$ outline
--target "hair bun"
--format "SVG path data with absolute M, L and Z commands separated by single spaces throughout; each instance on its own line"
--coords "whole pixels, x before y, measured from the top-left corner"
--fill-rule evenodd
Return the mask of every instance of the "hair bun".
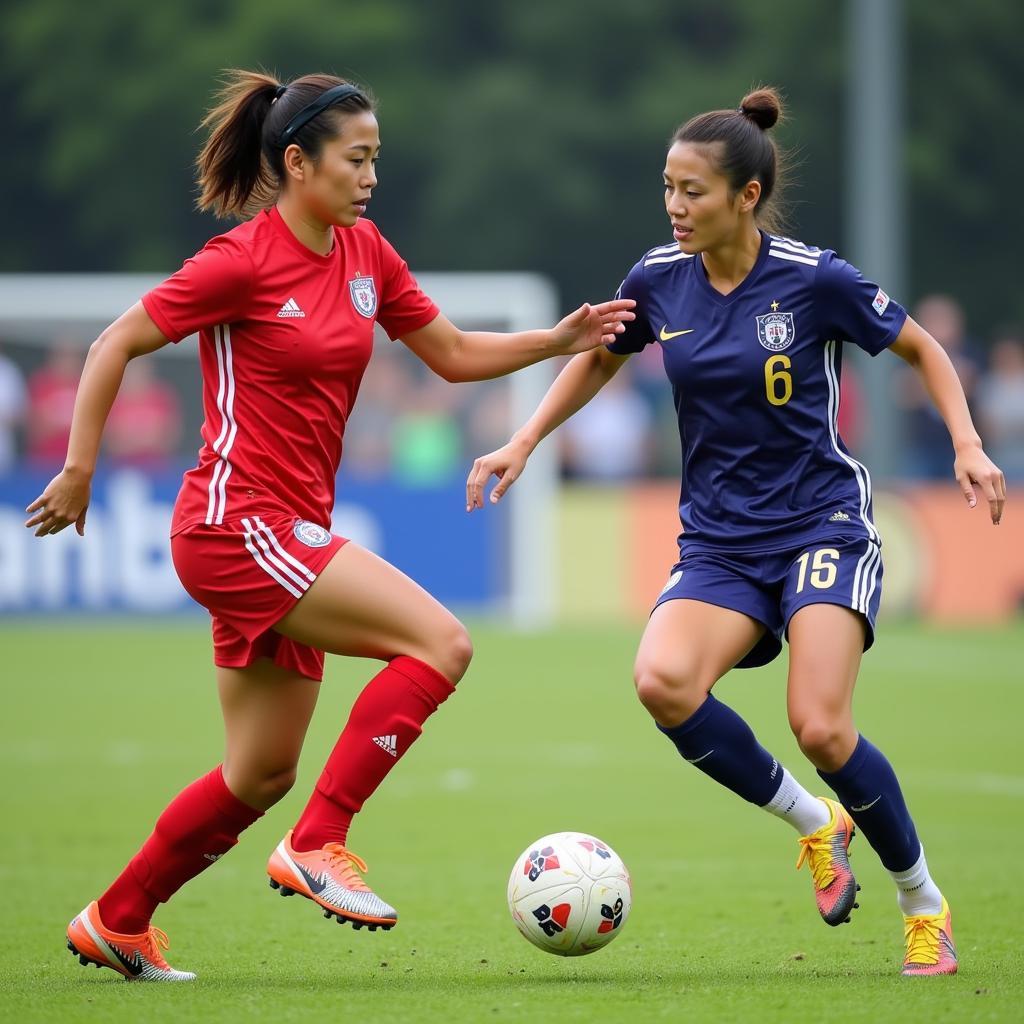
M 757 88 L 745 96 L 740 105 L 740 111 L 745 117 L 753 122 L 762 130 L 767 130 L 771 128 L 780 120 L 782 113 L 782 103 L 780 95 L 774 88 L 769 87 Z

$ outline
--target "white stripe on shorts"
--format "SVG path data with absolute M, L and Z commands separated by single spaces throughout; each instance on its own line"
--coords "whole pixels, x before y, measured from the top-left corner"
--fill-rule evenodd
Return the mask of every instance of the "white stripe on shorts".
M 247 517 L 241 520 L 246 531 L 244 537 L 246 548 L 264 571 L 294 597 L 300 598 L 309 587 L 309 583 L 294 572 L 279 558 L 270 549 L 268 542 L 253 526 Z M 254 543 L 254 539 L 259 545 L 259 550 Z

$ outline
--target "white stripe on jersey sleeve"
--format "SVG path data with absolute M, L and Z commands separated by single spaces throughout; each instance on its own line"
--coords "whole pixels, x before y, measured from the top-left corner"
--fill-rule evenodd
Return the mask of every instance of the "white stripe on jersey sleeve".
M 821 250 L 815 247 L 809 246 L 800 241 L 773 235 L 774 236 L 770 236 L 770 244 L 774 247 L 788 250 L 802 255 L 811 256 L 820 256 Z
M 673 262 L 684 259 L 691 259 L 693 255 L 680 251 L 670 255 L 645 259 L 644 266 L 649 266 L 653 264 L 659 264 Z
M 818 259 L 803 255 L 798 255 L 791 252 L 775 249 L 774 247 L 769 249 L 769 256 L 814 267 L 818 267 Z
M 678 251 L 678 244 L 674 242 L 665 245 L 657 246 L 648 252 L 645 258 L 649 258 L 657 255 L 668 254 Z

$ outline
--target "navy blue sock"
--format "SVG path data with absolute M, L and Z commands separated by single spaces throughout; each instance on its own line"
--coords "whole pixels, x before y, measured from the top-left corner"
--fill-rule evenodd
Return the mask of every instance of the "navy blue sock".
M 921 852 L 921 846 L 895 774 L 889 762 L 879 750 L 861 735 L 853 753 L 845 765 L 836 772 L 818 771 L 819 776 L 831 787 L 879 857 L 884 867 L 890 871 L 905 871 L 915 864 Z
M 777 793 L 782 782 L 783 771 L 780 765 L 757 741 L 749 726 L 730 708 L 710 695 L 693 715 L 678 726 L 667 728 L 657 726 L 675 745 L 682 757 L 709 776 L 744 799 L 760 806 L 768 804 Z

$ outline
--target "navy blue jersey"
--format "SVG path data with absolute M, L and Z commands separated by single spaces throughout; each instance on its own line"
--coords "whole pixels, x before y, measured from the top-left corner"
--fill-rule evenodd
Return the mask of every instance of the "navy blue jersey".
M 619 354 L 638 352 L 650 343 L 660 344 L 677 411 L 682 450 L 681 544 L 771 551 L 836 529 L 879 539 L 872 520 L 870 479 L 867 470 L 849 454 L 836 429 L 843 344 L 852 342 L 874 356 L 894 341 L 906 320 L 906 311 L 835 253 L 764 233 L 756 265 L 736 289 L 724 296 L 711 287 L 700 257 L 684 254 L 674 242 L 649 251 L 629 272 L 618 295 L 636 300 L 636 317 L 608 349 Z

